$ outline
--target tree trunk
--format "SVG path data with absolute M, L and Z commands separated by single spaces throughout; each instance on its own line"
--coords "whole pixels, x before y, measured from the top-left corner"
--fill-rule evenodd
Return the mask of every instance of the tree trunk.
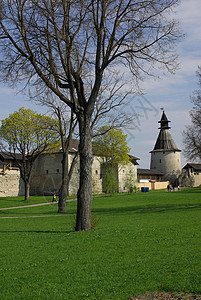
M 25 200 L 29 200 L 30 192 L 30 185 L 29 180 L 25 180 L 27 181 L 24 181 L 25 185 Z
M 93 160 L 92 151 L 92 134 L 90 124 L 90 118 L 83 114 L 79 114 L 79 130 L 80 142 L 79 146 L 80 164 L 80 182 L 79 189 L 77 195 L 77 209 L 76 224 L 75 231 L 86 231 L 91 229 L 91 214 L 92 192 L 92 164 Z
M 62 182 L 61 187 L 59 191 L 59 197 L 58 208 L 58 212 L 61 213 L 66 212 L 66 202 L 68 186 L 68 151 L 64 151 L 63 153 L 62 166 Z
M 66 212 L 66 199 L 69 194 L 69 185 L 72 175 L 77 159 L 78 155 L 78 151 L 75 155 L 71 163 L 70 170 L 68 170 L 68 157 L 69 151 L 67 150 L 64 154 L 63 152 L 62 169 L 62 184 L 59 191 L 59 195 L 58 210 L 59 213 Z

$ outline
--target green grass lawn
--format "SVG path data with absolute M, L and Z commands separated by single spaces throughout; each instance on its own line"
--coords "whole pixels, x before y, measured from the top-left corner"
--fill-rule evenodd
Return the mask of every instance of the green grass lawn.
M 30 196 L 30 199 L 28 200 L 24 200 L 24 196 L 20 196 L 18 197 L 0 197 L 0 208 L 12 207 L 21 206 L 31 205 L 35 204 L 52 202 L 52 196 L 39 196 L 41 197 L 35 196 Z M 75 198 L 77 196 L 70 196 L 69 199 Z
M 92 208 L 93 214 L 99 221 L 97 229 L 86 232 L 76 232 L 72 230 L 76 208 L 76 202 L 67 203 L 67 213 L 57 216 L 57 204 L 53 204 L 44 206 L 0 211 L 0 217 L 20 217 L 41 216 L 36 218 L 0 219 L 0 260 L 0 299 L 124 299 L 150 291 L 160 290 L 162 284 L 165 291 L 171 290 L 175 292 L 185 291 L 189 293 L 201 294 L 201 189 L 189 189 L 178 192 L 171 192 L 139 193 L 131 195 L 120 195 L 96 198 L 94 199 Z M 0 199 L 0 207 L 16 206 L 21 205 L 20 199 Z M 40 197 L 31 199 L 29 204 L 44 202 Z

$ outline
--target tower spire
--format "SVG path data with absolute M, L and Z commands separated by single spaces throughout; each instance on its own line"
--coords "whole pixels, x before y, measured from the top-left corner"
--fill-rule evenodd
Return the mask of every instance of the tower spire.
M 158 122 L 160 125 L 159 130 L 160 128 L 160 131 L 154 147 L 154 150 L 172 150 L 170 151 L 178 150 L 180 151 L 177 147 L 169 131 L 170 127 L 171 128 L 168 124 L 170 122 L 167 117 L 164 111 L 164 109 L 162 115 L 160 122 L 159 120 Z
M 163 113 L 160 121 L 157 122 L 161 124 L 159 128 L 160 129 L 169 129 L 172 127 L 169 127 L 168 123 L 172 121 L 169 121 L 163 109 Z

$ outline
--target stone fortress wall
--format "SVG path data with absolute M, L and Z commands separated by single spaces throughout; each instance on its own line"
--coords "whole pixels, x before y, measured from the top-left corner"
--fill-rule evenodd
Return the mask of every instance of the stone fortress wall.
M 0 197 L 5 197 L 20 196 L 24 194 L 24 184 L 22 179 L 21 178 L 19 169 L 15 168 L 14 169 L 10 168 L 9 168 L 4 171 L 5 172 L 1 171 L 0 174 Z

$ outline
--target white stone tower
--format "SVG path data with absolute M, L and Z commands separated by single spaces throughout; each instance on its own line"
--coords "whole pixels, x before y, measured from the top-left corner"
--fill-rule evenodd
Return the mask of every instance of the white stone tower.
M 170 127 L 168 125 L 169 122 L 164 111 L 163 112 L 161 119 L 158 123 L 162 126 L 159 127 L 160 131 L 156 142 L 154 148 L 150 153 L 151 153 L 151 160 L 150 169 L 155 169 L 159 170 L 164 173 L 163 180 L 169 180 L 171 184 L 176 185 L 178 184 L 178 178 L 181 173 L 181 163 L 180 154 L 181 150 L 178 149 L 169 131 Z

